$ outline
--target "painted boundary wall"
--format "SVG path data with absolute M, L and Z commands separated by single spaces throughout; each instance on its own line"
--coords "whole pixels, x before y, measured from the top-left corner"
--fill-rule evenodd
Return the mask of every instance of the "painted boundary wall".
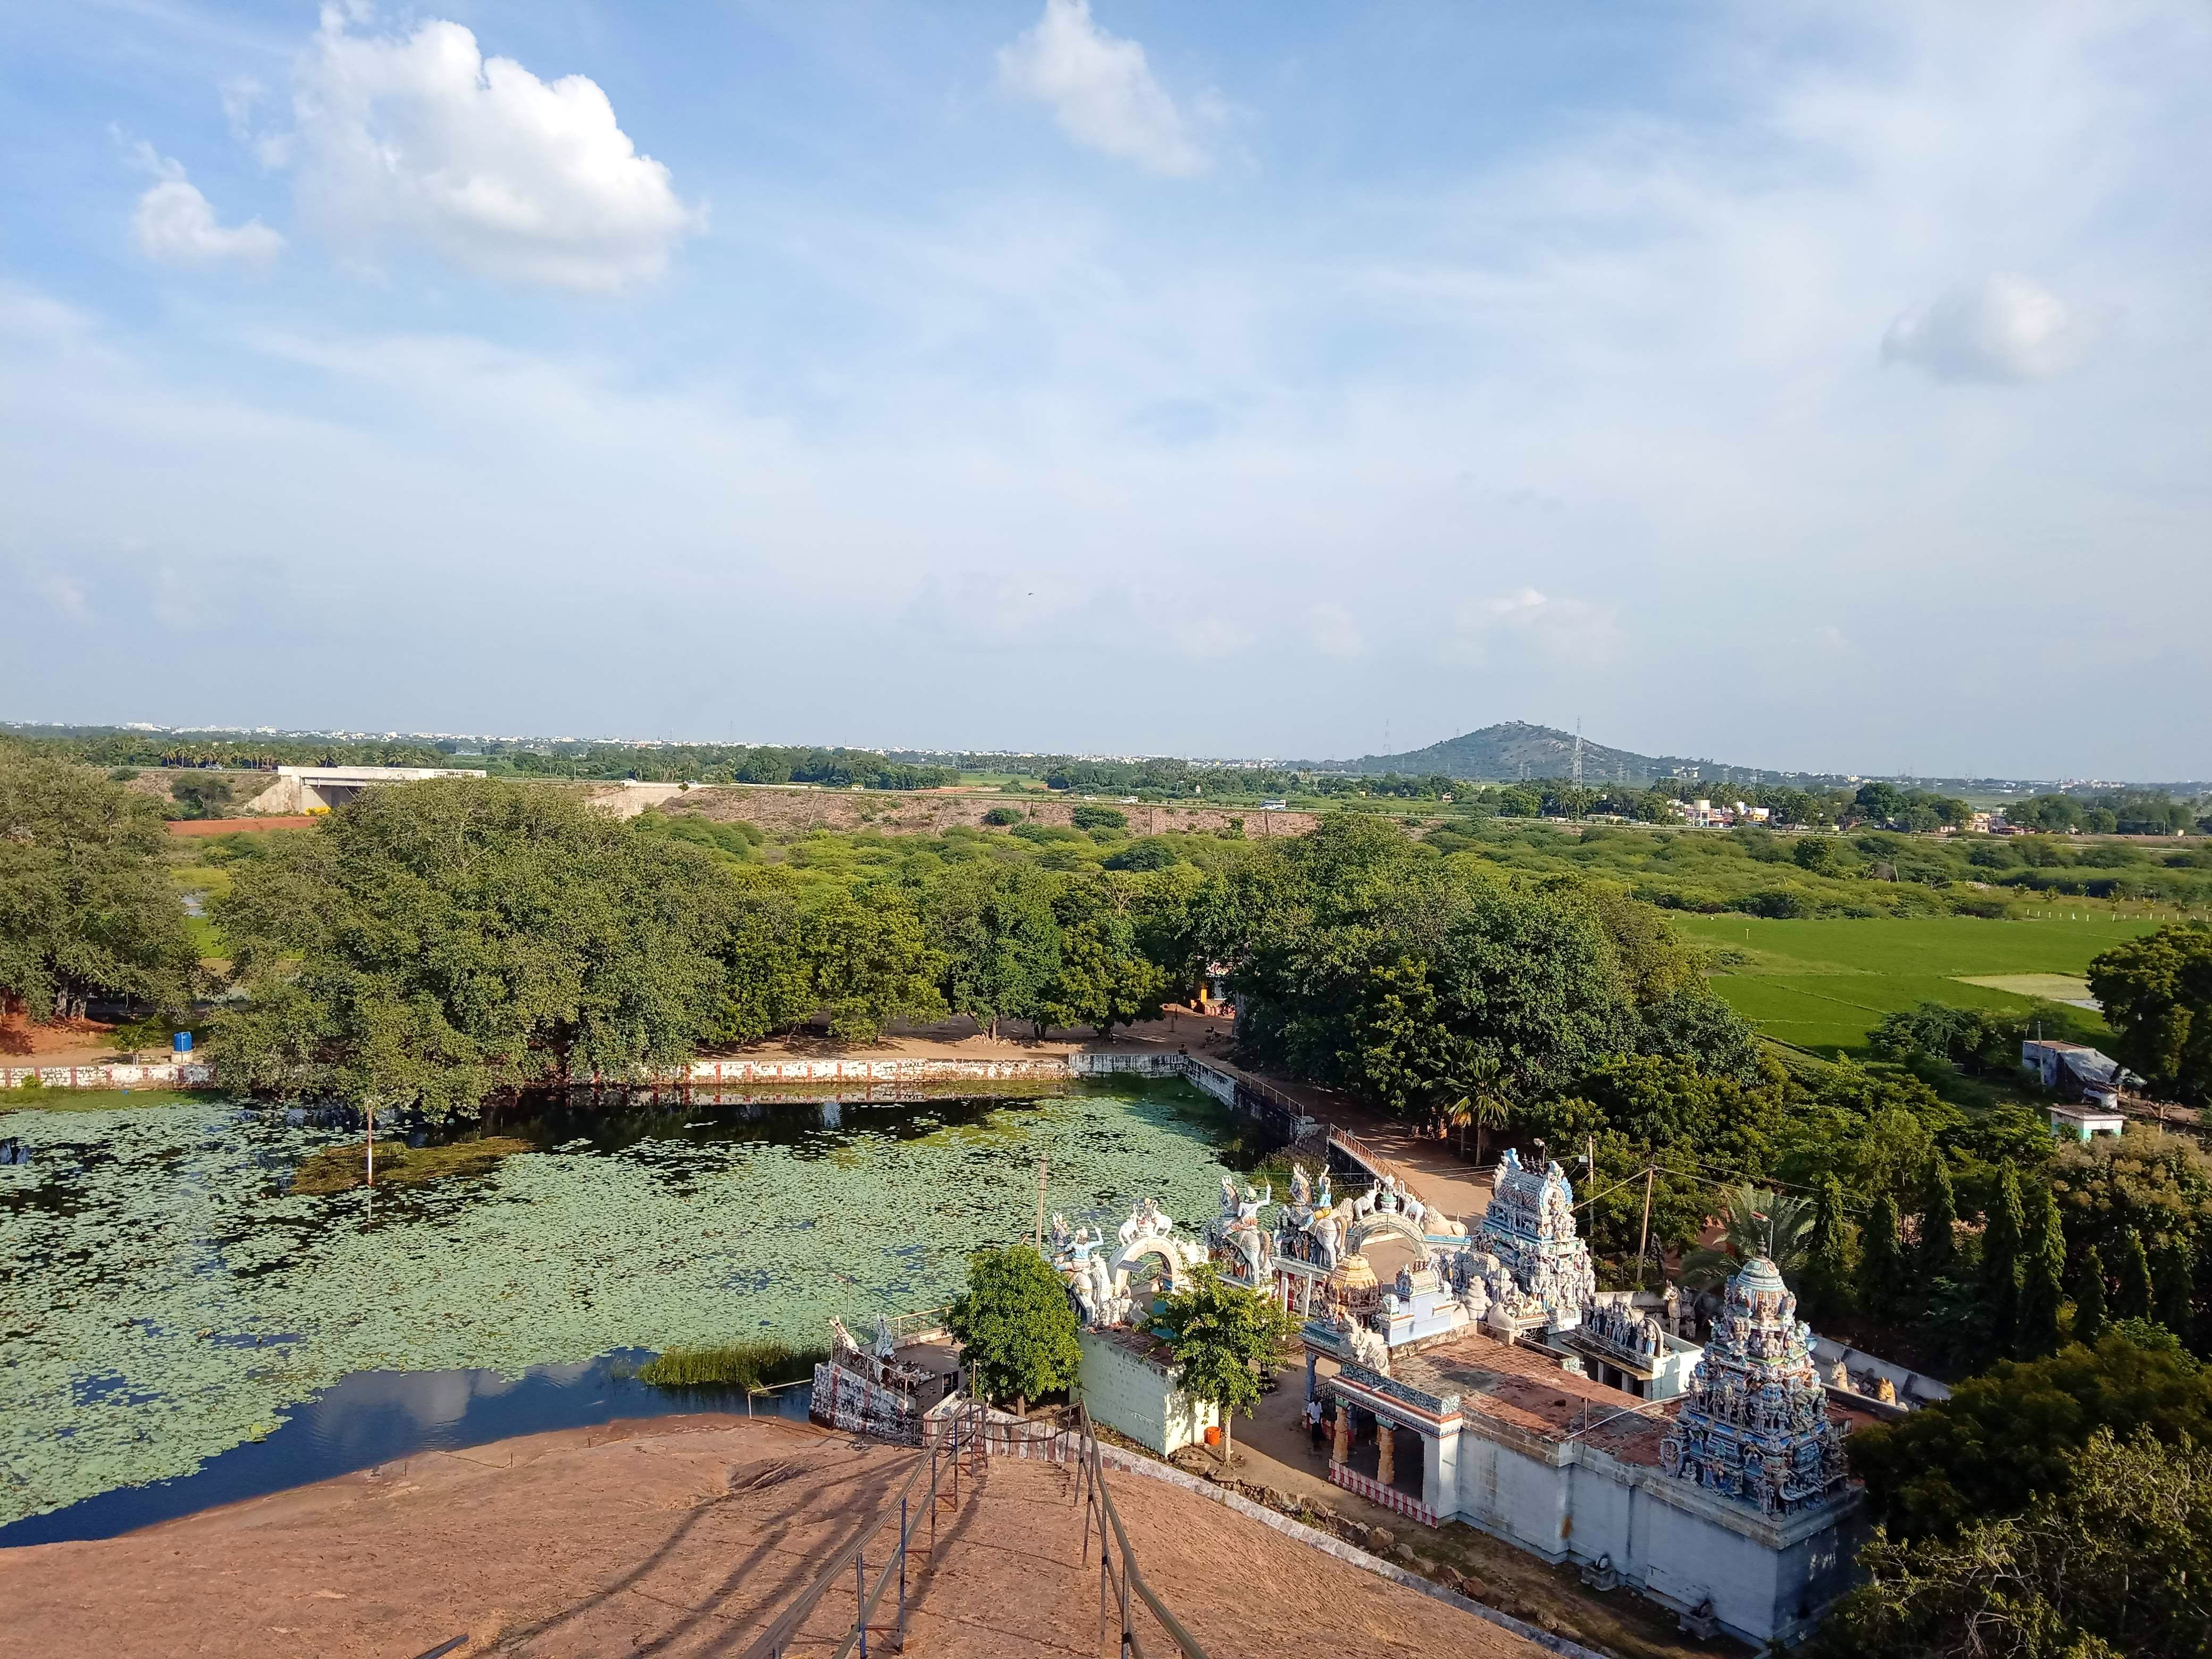
M 131 1088 L 195 1089 L 215 1086 L 216 1067 L 210 1062 L 166 1063 L 137 1065 L 119 1064 L 53 1067 L 0 1067 L 0 1088 L 14 1089 L 33 1080 L 46 1087 L 106 1090 Z

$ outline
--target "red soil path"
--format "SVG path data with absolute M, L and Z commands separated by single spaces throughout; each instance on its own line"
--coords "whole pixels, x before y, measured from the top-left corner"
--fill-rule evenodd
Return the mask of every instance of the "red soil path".
M 902 1484 L 915 1455 L 779 1420 L 705 1416 L 550 1433 L 453 1453 L 433 1453 L 107 1540 L 0 1550 L 0 1656 L 95 1653 L 106 1659 L 185 1655 L 406 1659 L 467 1632 L 466 1654 L 736 1656 Z M 1145 1574 L 1215 1659 L 1261 1659 L 1301 1651 L 1533 1657 L 1540 1650 L 1492 1625 L 1353 1568 L 1194 1495 L 1131 1475 L 1109 1477 Z M 952 1659 L 1099 1652 L 1097 1567 L 1079 1565 L 1083 1512 L 1071 1504 L 1071 1470 L 995 1459 L 961 1512 L 941 1522 L 936 1560 L 914 1559 L 909 1651 Z M 848 1626 L 853 1601 L 841 1589 L 824 1598 L 794 1653 L 828 1654 Z

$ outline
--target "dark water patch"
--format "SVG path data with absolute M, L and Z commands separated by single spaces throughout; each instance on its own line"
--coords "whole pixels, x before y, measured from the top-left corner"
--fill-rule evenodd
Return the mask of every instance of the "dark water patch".
M 803 1385 L 751 1397 L 734 1389 L 658 1388 L 639 1381 L 634 1373 L 653 1356 L 647 1350 L 622 1350 L 580 1364 L 533 1367 L 517 1378 L 490 1370 L 356 1372 L 301 1405 L 270 1433 L 216 1455 L 191 1474 L 147 1485 L 118 1488 L 0 1528 L 0 1547 L 112 1537 L 166 1521 L 353 1473 L 428 1450 L 453 1450 L 554 1430 L 592 1426 L 617 1420 L 718 1411 L 805 1419 L 809 1390 Z M 101 1393 L 124 1385 L 112 1373 L 85 1382 Z

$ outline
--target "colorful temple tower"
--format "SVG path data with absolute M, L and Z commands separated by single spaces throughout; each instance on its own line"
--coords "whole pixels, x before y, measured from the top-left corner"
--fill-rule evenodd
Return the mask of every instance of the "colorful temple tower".
M 1796 1304 L 1772 1261 L 1761 1255 L 1749 1260 L 1729 1283 L 1723 1310 L 1693 1372 L 1682 1408 L 1660 1447 L 1661 1466 L 1667 1473 L 1776 1516 L 1814 1508 L 1843 1494 L 1846 1486 L 1842 1437 L 1811 1358 L 1812 1331 L 1796 1318 Z
M 1544 1328 L 1555 1333 L 1577 1328 L 1595 1295 L 1595 1279 L 1587 1243 L 1577 1237 L 1572 1185 L 1556 1160 L 1542 1174 L 1523 1168 L 1515 1150 L 1508 1148 L 1496 1171 L 1492 1194 L 1475 1246 L 1497 1258 L 1519 1287 L 1542 1306 Z

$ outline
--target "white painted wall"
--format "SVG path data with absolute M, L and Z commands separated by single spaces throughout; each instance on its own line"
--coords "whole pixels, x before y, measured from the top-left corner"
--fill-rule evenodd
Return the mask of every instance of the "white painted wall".
M 1078 1334 L 1083 1355 L 1079 1382 L 1085 1407 L 1095 1419 L 1164 1455 L 1203 1438 L 1205 1429 L 1219 1422 L 1217 1407 L 1194 1401 L 1175 1387 L 1172 1375 L 1134 1354 L 1104 1335 L 1085 1328 Z

